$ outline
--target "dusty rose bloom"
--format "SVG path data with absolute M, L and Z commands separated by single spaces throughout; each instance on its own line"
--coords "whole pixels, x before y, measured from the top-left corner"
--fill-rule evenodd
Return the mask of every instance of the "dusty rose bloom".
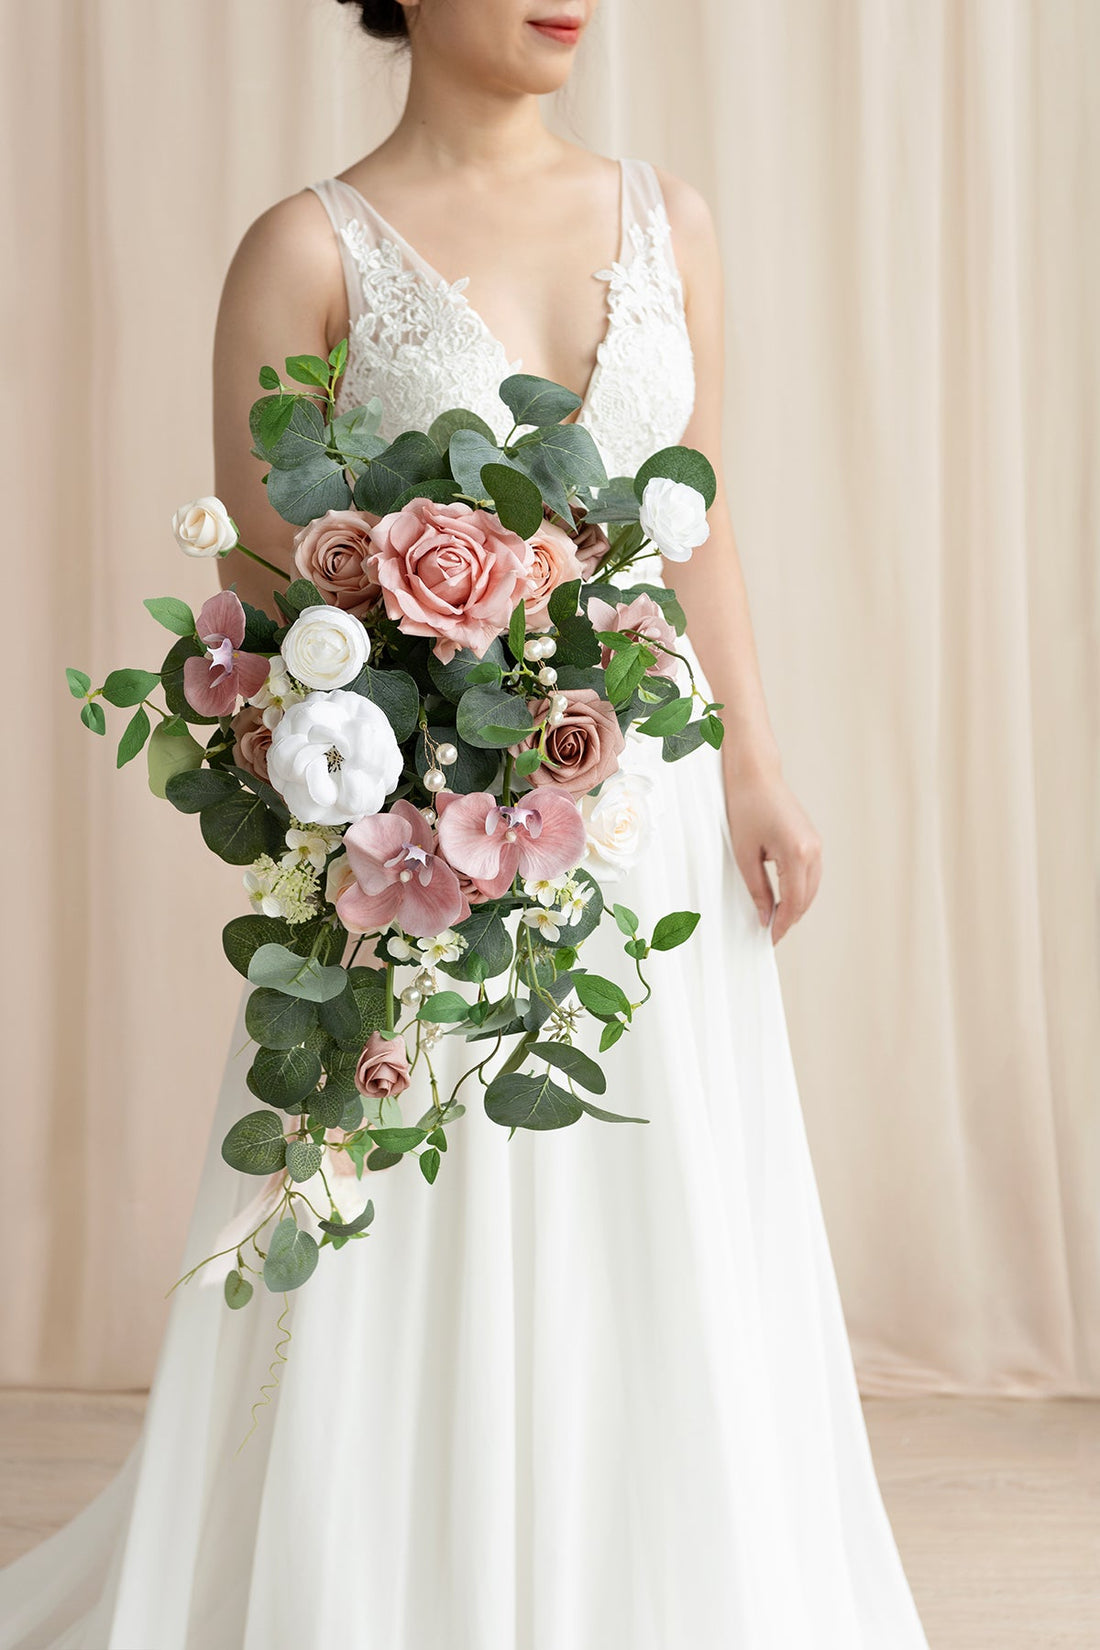
M 531 545 L 503 526 L 495 515 L 461 502 L 442 504 L 426 498 L 414 498 L 401 510 L 384 515 L 372 531 L 375 549 L 370 568 L 381 586 L 387 615 L 407 634 L 435 639 L 434 654 L 446 664 L 460 648 L 468 648 L 481 658 L 493 640 L 507 629 L 513 608 L 527 591 L 533 556 Z
M 584 523 L 582 519 L 583 512 L 576 506 L 571 506 L 575 522 L 574 549 L 585 580 L 591 579 L 599 563 L 608 552 L 610 544 L 603 526 L 597 523 Z
M 613 707 L 592 688 L 565 690 L 563 697 L 568 701 L 562 722 L 547 732 L 546 751 L 551 768 L 544 762 L 529 778 L 533 786 L 554 786 L 578 798 L 591 791 L 617 770 L 625 742 Z M 535 720 L 540 721 L 548 710 L 549 700 L 531 702 L 529 707 Z M 537 736 L 530 736 L 514 748 L 519 752 L 537 744 Z
M 569 534 L 552 522 L 546 520 L 529 541 L 533 551 L 529 592 L 525 597 L 525 603 L 528 629 L 545 630 L 550 624 L 548 609 L 550 596 L 559 585 L 582 577 L 582 567 L 576 553 L 574 541 Z
M 357 1089 L 367 1098 L 383 1098 L 400 1094 L 408 1087 L 411 1079 L 405 1043 L 403 1037 L 385 1038 L 376 1030 L 363 1049 L 356 1068 L 355 1081 Z
M 615 607 L 594 596 L 587 603 L 587 614 L 597 631 L 612 632 L 634 632 L 639 639 L 658 642 L 656 663 L 650 667 L 648 674 L 675 678 L 679 661 L 673 656 L 679 642 L 675 630 L 654 598 L 643 593 L 628 604 L 619 602 Z M 603 647 L 602 664 L 606 670 L 613 650 Z
M 370 530 L 375 518 L 362 511 L 330 509 L 324 516 L 300 529 L 294 539 L 294 561 L 299 574 L 313 583 L 327 603 L 361 619 L 378 604 L 381 592 L 368 563 L 374 549 Z
M 270 782 L 267 767 L 267 753 L 271 743 L 273 730 L 264 724 L 262 710 L 251 705 L 245 705 L 233 719 L 232 728 L 235 737 L 234 758 L 235 764 L 263 781 Z

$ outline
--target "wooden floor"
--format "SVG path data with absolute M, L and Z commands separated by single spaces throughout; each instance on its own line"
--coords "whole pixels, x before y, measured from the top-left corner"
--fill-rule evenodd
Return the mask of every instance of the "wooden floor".
M 885 1498 L 932 1650 L 1096 1650 L 1100 1645 L 1100 1403 L 933 1398 L 865 1401 L 867 1420 Z M 0 1563 L 6 1562 L 70 1517 L 112 1474 L 139 1430 L 144 1396 L 0 1391 Z

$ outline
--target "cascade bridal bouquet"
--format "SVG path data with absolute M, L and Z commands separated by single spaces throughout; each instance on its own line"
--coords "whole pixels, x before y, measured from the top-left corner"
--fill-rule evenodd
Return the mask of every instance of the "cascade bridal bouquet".
M 66 674 L 86 727 L 105 734 L 104 702 L 131 710 L 116 751 L 120 767 L 146 748 L 151 790 L 197 820 L 206 846 L 242 871 L 252 909 L 222 931 L 227 960 L 251 985 L 245 1024 L 255 1048 L 246 1083 L 258 1106 L 234 1123 L 221 1146 L 225 1162 L 261 1184 L 195 1272 L 222 1283 L 229 1307 L 246 1306 L 256 1278 L 278 1293 L 306 1283 L 323 1249 L 364 1238 L 373 1217 L 368 1175 L 415 1161 L 429 1186 L 444 1169 L 449 1135 L 472 1091 L 503 1129 L 551 1130 L 589 1118 L 635 1124 L 596 1103 L 607 1087 L 601 1062 L 649 996 L 646 960 L 689 939 L 699 915 L 672 911 L 646 935 L 630 908 L 605 898 L 627 863 L 643 778 L 621 766 L 628 733 L 659 742 L 668 761 L 722 741 L 721 706 L 707 702 L 678 643 L 685 624 L 673 591 L 633 575 L 647 556 L 684 561 L 705 538 L 715 475 L 700 452 L 675 446 L 652 455 L 634 477 L 608 476 L 589 431 L 568 419 L 582 404 L 570 390 L 527 374 L 506 377 L 498 392 L 516 422 L 503 444 L 475 413 L 459 408 L 387 442 L 377 401 L 336 414 L 336 388 L 347 358 L 346 340 L 328 357 L 289 357 L 286 377 L 264 366 L 250 424 L 272 506 L 295 527 L 293 579 L 241 544 L 233 520 L 213 496 L 177 511 L 173 531 L 185 553 L 216 558 L 238 548 L 287 582 L 273 617 L 223 589 L 194 612 L 171 595 L 144 604 L 176 638 L 159 670 L 114 669 L 98 689 L 77 669 Z M 627 985 L 585 967 L 584 942 L 603 921 L 618 931 L 628 963 Z M 469 1045 L 468 1066 L 453 1083 L 439 1080 L 441 1039 Z M 427 1110 L 409 1117 L 403 1098 L 419 1068 Z

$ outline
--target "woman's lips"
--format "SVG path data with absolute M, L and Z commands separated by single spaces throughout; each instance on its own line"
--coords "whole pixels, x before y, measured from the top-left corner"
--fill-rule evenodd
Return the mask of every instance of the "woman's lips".
M 575 45 L 579 39 L 581 27 L 579 22 L 563 18 L 559 19 L 551 19 L 542 20 L 530 20 L 530 25 L 545 37 L 569 45 Z

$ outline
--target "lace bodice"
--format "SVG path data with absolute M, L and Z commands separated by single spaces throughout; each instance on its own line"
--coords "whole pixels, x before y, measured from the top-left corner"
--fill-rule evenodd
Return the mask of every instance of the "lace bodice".
M 339 241 L 346 282 L 350 326 L 348 365 L 338 393 L 338 411 L 378 396 L 383 404 L 382 435 L 393 436 L 407 428 L 426 429 L 440 412 L 459 405 L 475 411 L 503 440 L 513 423 L 496 390 L 508 373 L 524 370 L 521 359 L 512 359 L 465 295 L 468 277 L 449 283 L 350 185 L 332 177 L 311 185 L 325 206 Z M 695 388 L 692 351 L 685 321 L 682 288 L 659 182 L 649 162 L 624 158 L 621 167 L 621 238 L 618 258 L 594 276 L 607 284 L 607 325 L 577 421 L 591 430 L 610 473 L 633 473 L 651 452 L 680 440 L 692 412 Z

